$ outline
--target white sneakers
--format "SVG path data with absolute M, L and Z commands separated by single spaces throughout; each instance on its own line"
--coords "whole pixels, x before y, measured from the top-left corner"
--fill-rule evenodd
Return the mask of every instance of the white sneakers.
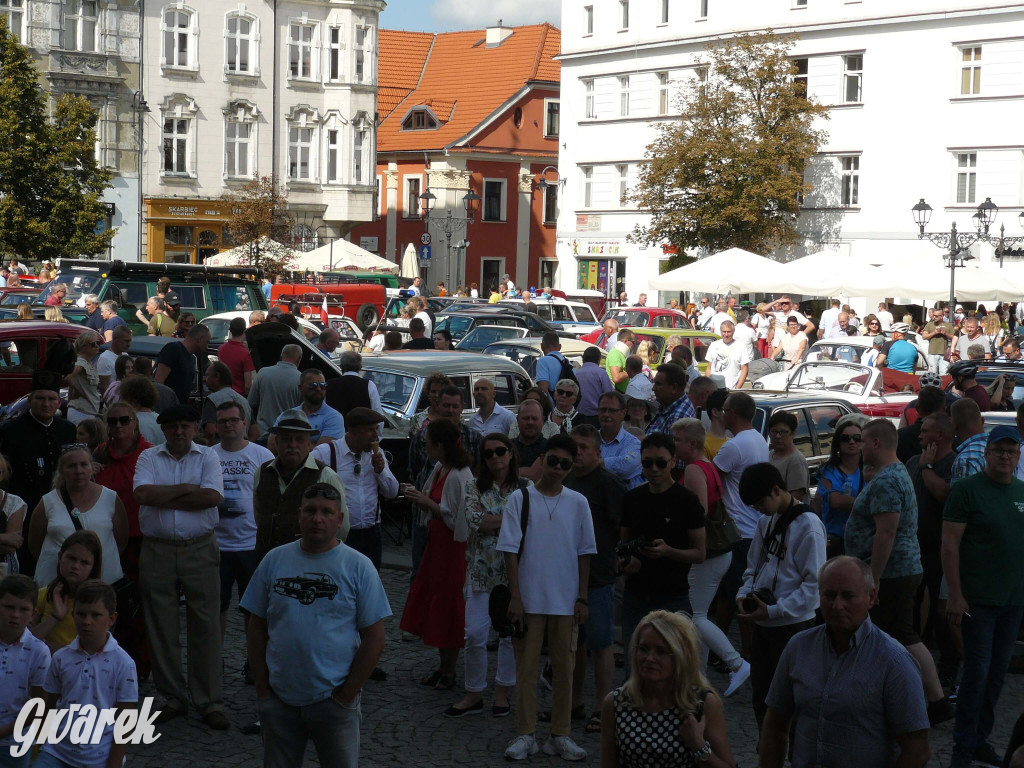
M 544 753 L 548 755 L 558 755 L 563 759 L 569 761 L 580 761 L 585 760 L 587 756 L 587 752 L 576 744 L 569 736 L 551 736 L 545 743 L 543 749 Z
M 741 660 L 741 666 L 730 673 L 730 682 L 724 693 L 724 697 L 730 697 L 735 694 L 738 690 L 750 677 L 750 664 L 745 660 Z
M 543 752 L 548 755 L 557 755 L 568 761 L 581 761 L 586 759 L 588 753 L 567 736 L 552 736 L 544 743 Z M 533 734 L 518 736 L 510 742 L 504 754 L 506 759 L 514 761 L 521 761 L 537 753 L 540 749 Z
M 504 755 L 507 760 L 520 761 L 524 760 L 528 757 L 535 754 L 539 751 L 539 747 L 534 736 L 530 735 L 519 735 L 511 741 L 505 751 Z

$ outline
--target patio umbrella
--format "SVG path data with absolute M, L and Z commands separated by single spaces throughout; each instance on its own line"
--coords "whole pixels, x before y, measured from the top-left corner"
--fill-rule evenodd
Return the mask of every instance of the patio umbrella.
M 782 264 L 739 248 L 730 248 L 659 276 L 650 282 L 652 289 L 668 291 L 699 291 L 720 294 L 742 294 L 771 290 L 770 286 L 777 282 Z
M 400 275 L 406 278 L 413 279 L 420 276 L 418 256 L 416 247 L 411 242 L 404 251 L 401 262 L 401 270 Z
M 206 259 L 204 263 L 208 266 L 225 266 L 248 265 L 250 256 L 250 244 L 247 243 L 217 254 Z M 259 239 L 259 251 L 273 253 L 275 258 L 285 254 L 286 265 L 294 259 L 297 253 L 286 245 L 265 236 Z
M 296 270 L 321 272 L 347 270 L 354 270 L 384 272 L 398 272 L 398 265 L 358 246 L 354 243 L 344 239 L 337 239 L 312 251 L 296 253 L 292 268 Z

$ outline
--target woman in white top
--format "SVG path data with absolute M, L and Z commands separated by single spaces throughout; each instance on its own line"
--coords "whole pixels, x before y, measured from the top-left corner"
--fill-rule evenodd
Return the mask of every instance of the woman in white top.
M 99 352 L 100 339 L 98 334 L 90 330 L 77 337 L 74 343 L 77 359 L 74 368 L 70 374 L 63 379 L 62 384 L 69 386 L 68 419 L 76 424 L 87 418 L 98 416 L 100 411 L 99 373 L 92 361 Z
M 122 503 L 115 492 L 96 483 L 93 478 L 94 470 L 92 455 L 84 444 L 67 445 L 60 457 L 54 480 L 54 488 L 41 499 L 32 514 L 29 532 L 29 548 L 37 562 L 35 576 L 38 583 L 47 584 L 55 578 L 57 571 L 57 558 L 62 541 L 80 527 L 97 533 L 103 548 L 103 566 L 101 578 L 111 585 L 123 576 L 119 554 L 127 542 L 128 534 L 127 516 Z
M 776 332 L 774 348 L 771 355 L 771 360 L 776 360 L 782 353 L 785 357 L 785 369 L 794 368 L 801 360 L 807 346 L 807 336 L 803 331 L 797 318 L 791 315 L 787 320 L 785 331 L 781 330 Z
M 17 553 L 22 544 L 23 525 L 26 511 L 26 503 L 19 496 L 2 491 L 0 495 L 0 564 L 7 564 L 7 575 L 14 575 L 20 573 L 20 568 Z M 6 481 L 10 473 L 10 469 L 5 458 L 0 454 L 0 482 Z

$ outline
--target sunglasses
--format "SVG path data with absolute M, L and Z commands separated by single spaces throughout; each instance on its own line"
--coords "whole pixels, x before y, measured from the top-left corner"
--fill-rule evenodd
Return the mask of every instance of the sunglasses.
M 660 469 L 664 469 L 668 467 L 669 461 L 663 458 L 654 459 L 650 458 L 645 458 L 641 460 L 642 468 L 649 469 L 655 466 Z
M 313 382 L 306 385 L 308 389 L 314 390 L 319 388 L 320 389 L 326 390 L 327 386 L 327 382 Z
M 482 451 L 482 457 L 486 460 L 488 460 L 495 456 L 502 457 L 508 452 L 508 448 L 504 446 L 500 446 L 492 449 L 486 449 Z
M 857 434 L 843 434 L 839 436 L 840 442 L 847 443 L 862 443 L 862 436 Z
M 357 462 L 353 464 L 353 471 L 356 476 L 360 475 L 362 471 L 362 464 Z
M 77 442 L 63 446 L 61 450 L 61 455 L 80 450 L 90 451 L 89 445 L 85 443 Z
M 556 389 L 556 395 L 566 397 L 575 397 L 576 393 L 572 391 L 568 390 L 560 389 Z
M 556 457 L 558 456 L 550 455 L 546 457 L 546 465 L 551 468 L 559 468 L 564 471 L 567 471 L 571 469 L 573 465 L 573 461 L 570 459 Z
M 107 423 L 109 427 L 122 426 L 126 426 L 132 423 L 133 419 L 132 416 L 125 415 L 120 417 L 108 416 L 107 419 Z
M 340 500 L 340 493 L 332 487 L 317 484 L 305 490 L 302 494 L 302 499 L 311 499 L 321 497 L 331 500 Z

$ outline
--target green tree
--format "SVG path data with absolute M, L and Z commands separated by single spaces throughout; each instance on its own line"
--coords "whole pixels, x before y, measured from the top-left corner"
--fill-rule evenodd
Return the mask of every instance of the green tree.
M 0 24 L 0 191 L 0 251 L 26 259 L 89 256 L 106 251 L 115 231 L 96 232 L 97 226 L 107 213 L 100 196 L 111 180 L 110 172 L 98 166 L 94 156 L 96 114 L 84 97 L 63 95 L 56 102 L 52 120 L 47 117 L 46 103 L 27 49 L 12 36 L 4 19 Z
M 685 256 L 687 248 L 715 252 L 734 246 L 762 254 L 798 240 L 797 222 L 801 196 L 812 189 L 804 180 L 804 166 L 825 139 L 825 133 L 813 127 L 815 117 L 828 118 L 826 109 L 806 97 L 804 83 L 793 80 L 797 70 L 787 54 L 795 39 L 767 32 L 736 37 L 707 47 L 710 64 L 705 82 L 694 81 L 679 97 L 680 119 L 662 123 L 653 142 L 648 145 L 638 185 L 628 198 L 653 216 L 648 225 L 635 227 L 631 240 L 656 246 L 666 242 L 678 249 L 669 264 L 676 267 L 691 260 Z
M 225 198 L 231 203 L 232 212 L 228 227 L 234 242 L 246 251 L 245 264 L 260 267 L 270 274 L 277 274 L 286 270 L 291 260 L 291 251 L 284 243 L 290 240 L 295 221 L 289 211 L 286 198 L 281 195 L 272 177 L 264 176 L 249 182 L 236 193 Z

